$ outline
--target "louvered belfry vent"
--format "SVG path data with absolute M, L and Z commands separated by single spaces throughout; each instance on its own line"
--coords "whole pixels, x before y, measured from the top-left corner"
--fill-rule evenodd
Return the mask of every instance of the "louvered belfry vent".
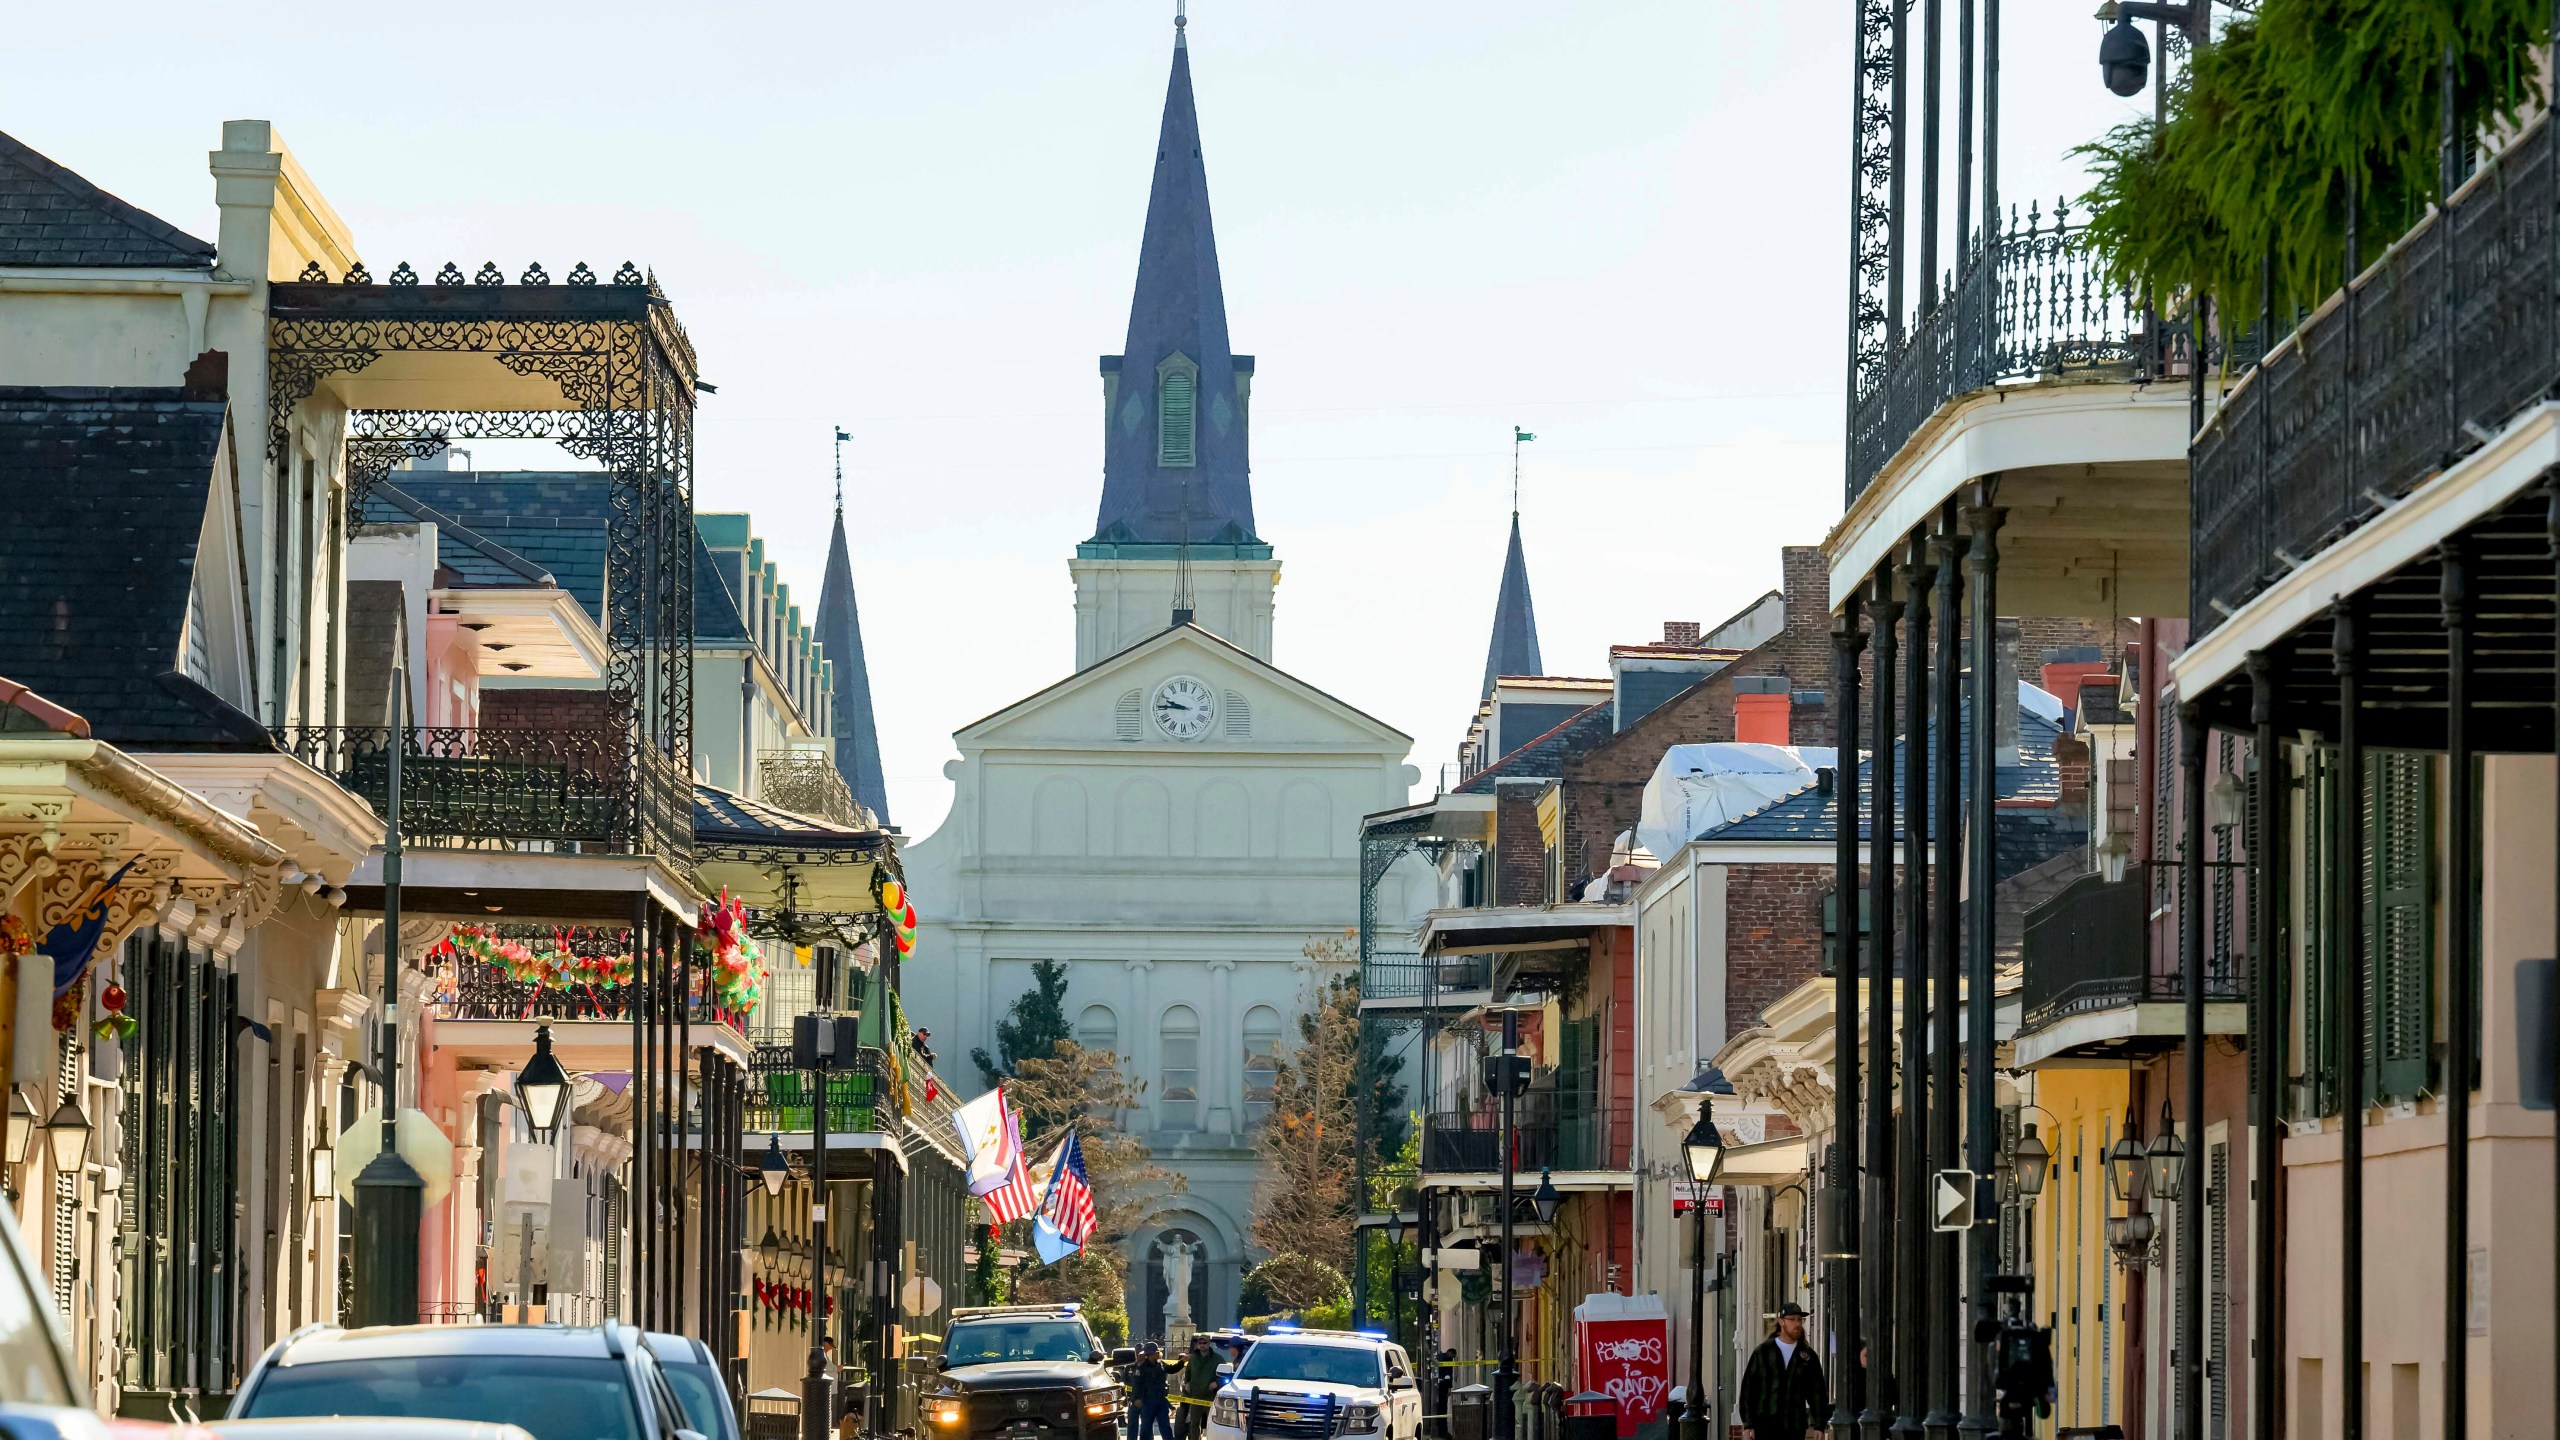
M 1133 689 L 1122 695 L 1116 704 L 1116 734 L 1121 741 L 1134 741 L 1143 738 L 1143 700 L 1141 691 Z
M 1165 466 L 1190 466 L 1195 463 L 1196 405 L 1195 376 L 1187 369 L 1171 369 L 1162 377 L 1159 401 L 1159 464 Z

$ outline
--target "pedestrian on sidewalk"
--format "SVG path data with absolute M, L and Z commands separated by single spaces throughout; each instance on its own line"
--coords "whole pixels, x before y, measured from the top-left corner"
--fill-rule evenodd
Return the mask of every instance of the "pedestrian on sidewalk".
M 1791 1300 L 1780 1307 L 1773 1334 L 1752 1352 L 1742 1378 L 1737 1408 L 1748 1440 L 1803 1440 L 1809 1436 L 1819 1436 L 1828 1423 L 1830 1406 L 1823 1367 L 1805 1337 L 1806 1312 Z

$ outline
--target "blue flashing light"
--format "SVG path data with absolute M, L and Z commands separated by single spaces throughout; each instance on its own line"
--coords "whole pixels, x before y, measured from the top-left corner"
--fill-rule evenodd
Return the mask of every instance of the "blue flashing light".
M 1267 1333 L 1297 1333 L 1300 1328 L 1295 1322 L 1281 1321 L 1276 1321 L 1267 1325 L 1266 1329 Z
M 1070 1301 L 1063 1303 L 1060 1307 L 1064 1313 L 1080 1313 L 1082 1306 L 1080 1301 Z
M 1363 1337 L 1383 1341 L 1391 1340 L 1391 1336 L 1383 1329 L 1362 1329 L 1354 1332 Z

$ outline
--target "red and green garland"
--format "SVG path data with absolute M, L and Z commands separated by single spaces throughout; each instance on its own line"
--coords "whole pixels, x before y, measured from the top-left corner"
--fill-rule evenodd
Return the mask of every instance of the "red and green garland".
M 739 1011 L 752 1010 L 760 1000 L 767 969 L 759 946 L 747 931 L 748 913 L 743 903 L 730 896 L 724 887 L 717 901 L 704 903 L 697 932 L 697 949 L 709 959 L 712 997 L 720 1006 Z

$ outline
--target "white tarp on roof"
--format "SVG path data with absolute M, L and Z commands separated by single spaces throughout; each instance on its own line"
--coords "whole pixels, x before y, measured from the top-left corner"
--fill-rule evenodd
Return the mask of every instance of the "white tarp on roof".
M 1795 747 L 1753 743 L 1727 742 L 1670 746 L 1645 789 L 1635 837 L 1655 857 L 1667 857 L 1690 840 L 1814 784 L 1817 769 L 1835 764 L 1837 751 L 1830 747 Z

